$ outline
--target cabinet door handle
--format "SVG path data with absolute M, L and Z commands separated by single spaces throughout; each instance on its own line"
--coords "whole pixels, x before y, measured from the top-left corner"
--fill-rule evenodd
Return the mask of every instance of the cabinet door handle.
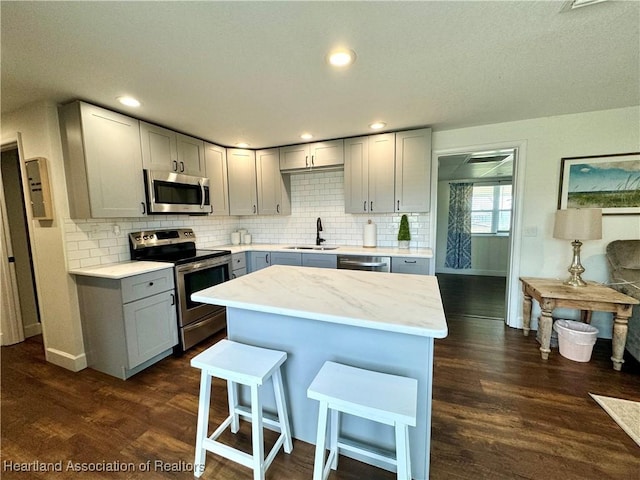
M 281 205 L 277 204 L 276 209 L 277 213 L 280 213 L 280 206 Z
M 309 155 L 305 156 L 305 166 L 308 167 L 309 165 L 308 160 L 308 156 Z
M 370 204 L 370 212 L 373 212 L 373 201 L 371 201 Z
M 311 158 L 311 164 L 313 168 L 314 165 L 314 155 L 312 155 Z
M 149 282 L 149 285 L 150 287 L 154 285 L 154 282 Z
M 268 265 L 270 263 L 269 259 L 269 255 L 268 252 L 265 256 L 265 261 Z
M 417 262 L 416 260 L 412 261 L 409 261 L 405 260 L 404 263 L 407 264 L 416 264 Z
M 180 171 L 182 174 L 185 170 L 184 166 L 184 162 L 181 161 L 180 164 Z
M 176 171 L 178 170 L 178 162 L 175 160 L 172 161 L 173 165 L 173 170 Z
M 368 202 L 364 201 L 363 205 L 363 209 L 366 213 L 367 209 L 367 203 Z
M 169 295 L 171 295 L 171 305 L 175 305 L 175 296 L 173 293 Z
M 141 202 L 142 208 L 142 214 L 145 215 L 146 215 L 146 206 L 145 202 Z
M 401 201 L 397 200 L 397 210 L 400 211 L 400 202 Z
M 253 206 L 253 213 L 256 214 L 257 212 L 257 208 L 255 204 Z

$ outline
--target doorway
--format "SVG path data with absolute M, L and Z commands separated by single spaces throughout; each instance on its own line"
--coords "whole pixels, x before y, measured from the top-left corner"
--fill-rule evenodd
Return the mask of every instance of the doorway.
M 438 155 L 436 231 L 436 250 L 435 273 L 439 280 L 445 312 L 451 315 L 506 321 L 507 315 L 513 222 L 514 190 L 513 186 L 514 174 L 518 151 L 516 147 L 464 151 Z
M 25 203 L 24 186 L 19 150 L 16 143 L 2 146 L 0 164 L 0 207 L 2 219 L 0 225 L 3 243 L 3 263 L 2 267 L 3 287 L 3 306 L 8 308 L 3 312 L 2 327 L 2 344 L 7 345 L 21 341 L 26 337 L 31 337 L 42 333 L 39 312 L 28 220 Z

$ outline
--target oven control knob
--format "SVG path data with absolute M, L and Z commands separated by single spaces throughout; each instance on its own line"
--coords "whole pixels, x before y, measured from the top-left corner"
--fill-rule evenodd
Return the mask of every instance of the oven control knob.
M 148 240 L 149 236 L 148 238 L 148 235 L 144 235 L 143 238 L 144 240 Z
M 137 236 L 136 235 L 135 240 L 139 242 L 141 240 L 141 236 Z
M 150 240 L 151 239 L 155 238 L 155 236 L 156 235 L 152 234 L 150 235 L 149 236 Z

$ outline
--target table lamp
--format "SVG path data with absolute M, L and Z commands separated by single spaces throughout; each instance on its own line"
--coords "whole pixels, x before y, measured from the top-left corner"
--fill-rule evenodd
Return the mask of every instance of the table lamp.
M 553 238 L 572 240 L 573 254 L 573 259 L 572 263 L 568 269 L 571 277 L 563 283 L 576 287 L 586 286 L 586 282 L 582 280 L 581 275 L 585 270 L 580 261 L 580 249 L 582 245 L 581 240 L 593 240 L 602 238 L 602 210 L 595 208 L 575 209 L 577 208 L 570 208 L 563 210 L 556 211 Z

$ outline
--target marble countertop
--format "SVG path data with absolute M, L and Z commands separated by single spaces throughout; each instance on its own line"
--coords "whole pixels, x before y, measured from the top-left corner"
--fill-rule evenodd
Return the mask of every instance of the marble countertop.
M 373 248 L 354 246 L 330 245 L 323 245 L 324 248 L 329 247 L 336 247 L 335 249 L 329 250 L 301 249 L 291 249 L 286 247 L 295 246 L 299 244 L 250 244 L 248 245 L 224 245 L 213 247 L 217 249 L 229 250 L 233 253 L 240 253 L 250 251 L 277 251 L 297 253 L 312 253 L 342 255 L 355 255 L 376 256 L 433 258 L 433 250 L 430 248 L 415 248 L 403 249 L 391 247 L 377 247 Z
M 192 294 L 191 298 L 195 301 L 249 310 L 303 318 L 395 332 L 438 338 L 446 338 L 448 330 L 436 276 L 361 271 L 275 265 Z
M 135 261 L 128 261 L 124 262 L 68 270 L 68 273 L 75 275 L 87 276 L 114 279 L 120 279 L 136 275 L 173 267 L 173 263 L 163 262 Z

